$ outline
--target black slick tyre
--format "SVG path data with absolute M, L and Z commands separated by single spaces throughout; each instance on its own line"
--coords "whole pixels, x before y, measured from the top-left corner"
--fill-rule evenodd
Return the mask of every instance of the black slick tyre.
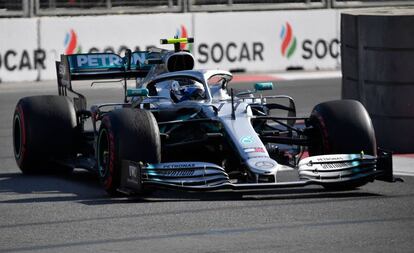
M 68 97 L 60 96 L 44 95 L 46 96 L 38 96 L 26 97 L 19 100 L 16 106 L 13 118 L 13 139 L 14 155 L 18 166 L 23 173 L 32 174 L 49 172 L 60 166 L 55 161 L 74 158 L 76 145 L 77 125 L 76 113 L 72 102 Z
M 146 163 L 159 163 L 161 160 L 161 146 L 158 126 L 156 121 L 151 112 L 143 110 L 126 108 L 112 111 L 105 115 L 102 120 L 98 135 L 97 144 L 97 157 L 98 171 L 101 183 L 110 196 L 115 196 L 119 195 L 118 189 L 120 186 L 122 160 L 127 160 Z
M 311 139 L 312 143 L 308 150 L 311 156 L 315 155 L 336 154 L 360 154 L 362 151 L 364 154 L 377 156 L 377 147 L 374 129 L 368 113 L 362 104 L 355 100 L 338 100 L 321 103 L 315 106 L 310 117 L 310 123 L 314 129 Z M 363 185 L 367 183 L 367 179 L 363 179 L 352 183 L 338 184 L 334 186 L 327 186 L 325 188 L 343 190 L 352 189 Z

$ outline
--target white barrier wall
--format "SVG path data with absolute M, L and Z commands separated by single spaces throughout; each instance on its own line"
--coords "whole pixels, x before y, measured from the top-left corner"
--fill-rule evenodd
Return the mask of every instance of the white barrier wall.
M 332 10 L 321 10 L 313 11 L 306 10 L 302 11 L 245 12 L 239 13 L 201 13 L 195 15 L 195 30 L 196 48 L 195 52 L 199 68 L 243 68 L 249 71 L 266 71 L 285 70 L 290 67 L 301 67 L 307 69 L 330 69 L 338 67 L 339 56 L 339 32 L 337 24 L 338 13 Z
M 125 49 L 129 48 L 132 50 L 145 50 L 149 47 L 158 46 L 161 38 L 177 36 L 187 36 L 192 29 L 191 22 L 191 14 L 155 14 L 153 15 L 129 15 L 85 17 L 77 17 L 65 18 L 57 17 L 41 18 L 40 23 L 41 47 L 45 49 L 48 54 L 46 65 L 47 63 L 48 68 L 40 74 L 42 79 L 53 79 L 56 75 L 54 65 L 55 60 L 60 60 L 60 54 L 66 54 L 94 52 L 114 52 L 123 56 Z
M 37 19 L 0 19 L 0 76 L 0 81 L 13 81 L 36 80 L 38 75 L 38 71 L 45 69 L 44 60 L 46 56 L 43 50 L 38 50 L 37 39 Z
M 218 68 L 230 70 L 237 69 L 260 72 L 283 71 L 289 68 L 302 68 L 311 70 L 322 69 L 334 69 L 339 67 L 339 13 L 335 10 L 308 10 L 302 11 L 241 12 L 223 13 L 150 14 L 145 15 L 88 16 L 80 17 L 46 17 L 30 19 L 0 19 L 0 29 L 6 36 L 0 40 L 0 81 L 46 80 L 55 78 L 55 60 L 59 60 L 61 54 L 96 52 L 113 52 L 123 55 L 126 48 L 133 50 L 145 50 L 150 46 L 159 46 L 159 39 L 177 35 L 181 37 L 195 37 L 195 44 L 185 47 L 195 54 L 197 68 Z

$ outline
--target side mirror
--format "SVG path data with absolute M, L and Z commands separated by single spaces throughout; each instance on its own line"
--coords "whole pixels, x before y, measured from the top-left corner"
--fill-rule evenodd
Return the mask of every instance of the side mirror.
M 127 97 L 144 97 L 148 96 L 149 92 L 147 88 L 130 88 L 132 89 L 127 89 Z
M 273 88 L 273 83 L 271 82 L 266 82 L 264 83 L 256 83 L 254 86 L 255 90 L 257 91 L 272 90 Z
M 272 90 L 273 88 L 273 83 L 271 82 L 266 82 L 262 83 L 257 83 L 254 85 L 254 89 L 256 90 L 252 91 L 250 90 L 242 92 L 236 94 L 236 96 L 240 96 L 247 95 L 253 96 L 252 94 L 256 93 L 258 91 Z

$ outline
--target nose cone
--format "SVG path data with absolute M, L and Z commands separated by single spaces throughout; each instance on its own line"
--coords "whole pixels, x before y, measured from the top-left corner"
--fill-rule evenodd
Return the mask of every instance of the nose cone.
M 256 174 L 263 175 L 269 175 L 273 174 L 275 175 L 277 171 L 277 162 L 267 157 L 258 157 L 256 158 L 252 158 L 247 161 L 247 164 L 251 171 Z

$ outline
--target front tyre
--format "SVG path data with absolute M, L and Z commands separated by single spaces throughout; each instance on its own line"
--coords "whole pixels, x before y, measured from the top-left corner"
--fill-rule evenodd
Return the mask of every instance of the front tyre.
M 126 108 L 112 111 L 103 117 L 98 135 L 97 144 L 97 157 L 99 178 L 105 190 L 112 196 L 119 195 L 118 190 L 121 180 L 121 172 L 122 160 L 127 160 L 146 163 L 159 163 L 161 160 L 161 148 L 159 131 L 157 123 L 151 112 L 137 109 Z
M 309 148 L 309 154 L 312 156 L 316 155 L 339 154 L 359 154 L 362 152 L 365 154 L 375 156 L 377 155 L 377 147 L 374 129 L 368 113 L 362 104 L 355 100 L 338 100 L 321 103 L 315 106 L 310 117 L 310 123 L 314 130 L 311 139 L 312 144 Z M 330 185 L 325 186 L 325 188 L 340 190 L 349 190 L 366 184 L 370 179 L 363 178 L 354 182 Z

